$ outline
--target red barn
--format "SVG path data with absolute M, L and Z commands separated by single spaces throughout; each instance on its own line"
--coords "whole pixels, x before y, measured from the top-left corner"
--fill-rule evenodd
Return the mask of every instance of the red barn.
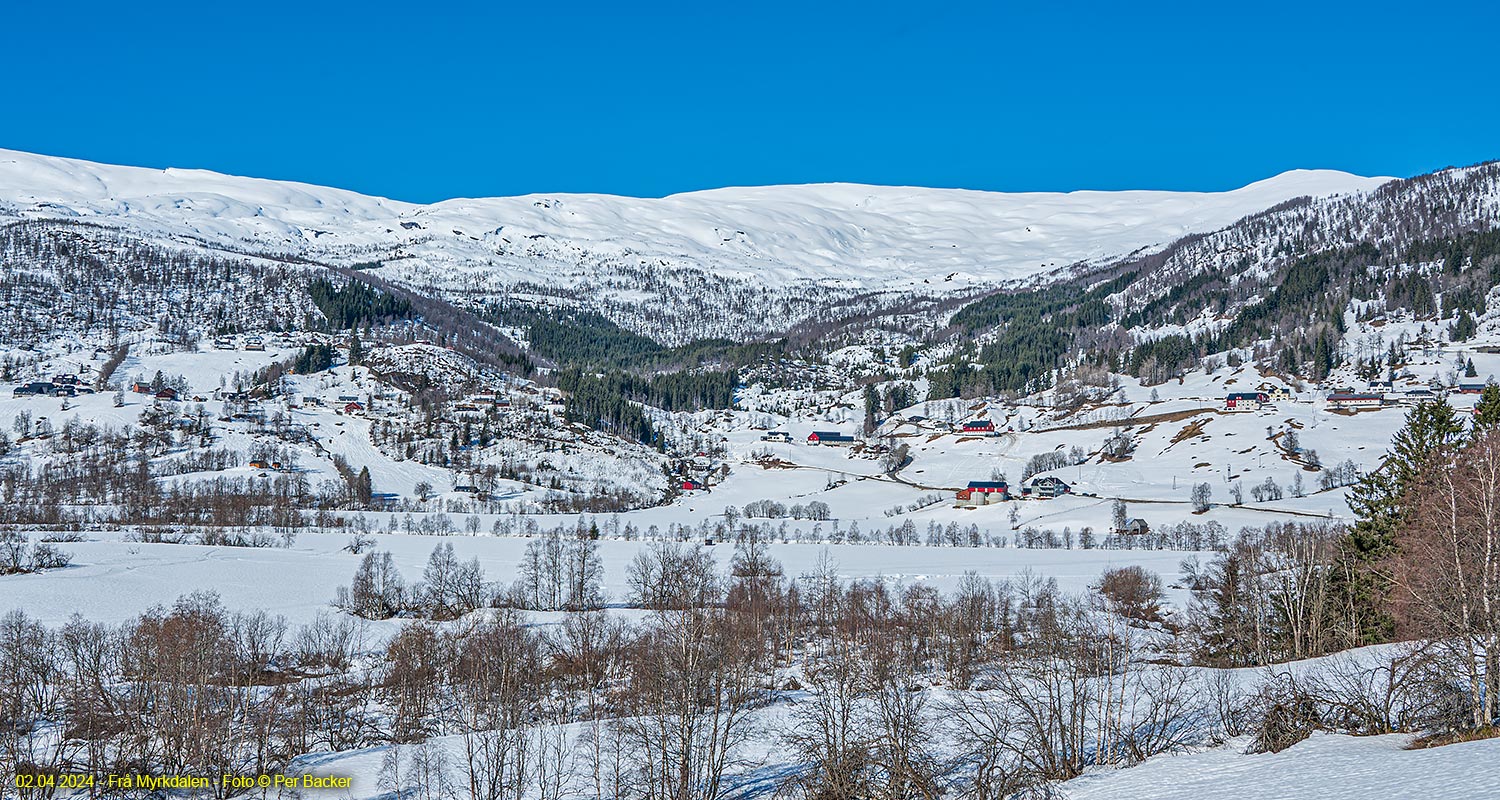
M 689 479 L 682 480 L 681 489 L 684 491 L 688 491 L 701 490 L 705 488 L 704 484 L 700 481 Z
M 966 488 L 959 490 L 956 494 L 956 499 L 985 502 L 1004 501 L 1008 499 L 1008 484 L 1003 481 L 970 481 Z
M 1260 408 L 1269 400 L 1266 392 L 1236 392 L 1227 394 L 1225 401 L 1225 409 L 1233 409 Z
M 993 434 L 996 430 L 993 421 L 985 419 L 963 422 L 962 431 L 966 433 L 972 433 Z

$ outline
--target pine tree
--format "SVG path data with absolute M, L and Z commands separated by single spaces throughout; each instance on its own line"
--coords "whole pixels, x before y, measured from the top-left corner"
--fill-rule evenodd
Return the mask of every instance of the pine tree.
M 1481 392 L 1480 398 L 1474 409 L 1473 425 L 1475 434 L 1500 422 L 1500 385 L 1490 383 L 1485 386 Z

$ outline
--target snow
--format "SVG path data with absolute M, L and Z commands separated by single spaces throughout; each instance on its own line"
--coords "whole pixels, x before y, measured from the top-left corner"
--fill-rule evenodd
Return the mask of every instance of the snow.
M 386 260 L 381 272 L 432 291 L 484 291 L 522 280 L 553 288 L 599 280 L 614 301 L 648 306 L 659 296 L 633 287 L 633 264 L 692 269 L 773 289 L 806 282 L 839 288 L 964 291 L 1161 246 L 1187 233 L 1214 230 L 1291 197 L 1370 191 L 1387 180 L 1329 171 L 1295 171 L 1224 193 L 1148 192 L 1002 193 L 839 184 L 716 189 L 655 199 L 580 194 L 451 200 L 424 206 L 321 187 L 188 170 L 117 167 L 0 150 L 0 219 L 85 219 L 183 243 L 347 264 Z M 1228 533 L 1274 521 L 1348 521 L 1346 489 L 1317 491 L 1318 474 L 1297 462 L 1313 449 L 1327 467 L 1350 459 L 1362 470 L 1377 464 L 1406 413 L 1396 406 L 1350 415 L 1329 408 L 1325 390 L 1298 386 L 1295 398 L 1243 413 L 1223 410 L 1224 394 L 1285 382 L 1242 366 L 1195 372 L 1157 387 L 1120 377 L 1121 393 L 1059 418 L 1046 394 L 1013 404 L 984 398 L 908 408 L 884 431 L 911 448 L 911 462 L 894 475 L 848 448 L 808 446 L 811 430 L 853 432 L 862 419 L 860 393 L 753 387 L 742 410 L 675 417 L 727 453 L 702 469 L 728 476 L 667 504 L 619 514 L 619 522 L 641 529 L 702 522 L 759 500 L 827 504 L 833 520 L 769 520 L 795 540 L 859 526 L 867 538 L 892 525 L 974 525 L 1011 546 L 970 548 L 777 542 L 769 548 L 791 577 L 813 571 L 826 556 L 843 580 L 874 579 L 951 591 L 967 572 L 996 580 L 1055 579 L 1063 592 L 1083 592 L 1106 568 L 1139 564 L 1162 575 L 1172 605 L 1184 606 L 1183 561 L 1208 553 L 1138 550 L 1023 549 L 1013 546 L 1025 528 L 1107 531 L 1115 498 L 1153 526 L 1215 523 Z M 231 611 L 264 610 L 301 626 L 330 611 L 336 588 L 349 582 L 361 557 L 343 550 L 350 535 L 302 531 L 290 547 L 253 549 L 135 542 L 130 531 L 87 531 L 88 541 L 58 545 L 75 559 L 68 568 L 0 578 L 0 611 L 17 609 L 54 626 L 74 615 L 119 624 L 194 591 L 216 591 Z M 1097 770 L 1060 787 L 1072 798 L 1335 798 L 1497 796 L 1500 743 L 1494 740 L 1407 751 L 1407 736 L 1353 738 L 1320 733 L 1278 755 L 1245 755 L 1243 740 L 1189 754 L 1156 758 L 1130 770 Z M 376 403 L 366 416 L 341 414 L 337 395 L 368 396 L 376 386 L 370 371 L 487 380 L 474 363 L 444 348 L 421 344 L 371 349 L 366 366 L 286 379 L 293 392 L 327 404 L 265 403 L 314 437 L 288 446 L 309 483 L 335 479 L 333 456 L 369 470 L 375 490 L 410 497 L 421 482 L 443 490 L 457 481 L 454 472 L 380 451 L 370 438 Z M 114 377 L 182 375 L 193 393 L 203 395 L 290 354 L 295 344 L 269 341 L 265 352 L 167 350 L 141 342 Z M 661 496 L 661 457 L 625 443 L 588 441 L 578 431 L 558 430 L 569 446 L 547 455 L 561 473 Z M 416 582 L 434 546 L 451 543 L 459 559 L 477 558 L 492 582 L 513 581 L 528 539 L 491 536 L 386 535 L 375 536 L 409 582 Z M 1087 457 L 1050 473 L 1074 484 L 1074 496 L 967 508 L 954 505 L 952 490 L 1002 471 L 1016 487 L 1031 457 L 1076 449 Z M 150 400 L 130 393 L 119 409 L 108 392 L 72 398 L 12 397 L 0 392 L 0 429 L 24 411 L 59 427 L 69 419 L 130 426 Z M 1491 324 L 1471 343 L 1413 347 L 1397 390 L 1453 378 L 1455 364 L 1472 357 L 1480 380 L 1500 373 L 1500 335 Z M 1368 326 L 1350 315 L 1344 349 L 1353 356 L 1378 356 L 1400 335 L 1411 341 L 1447 323 L 1393 317 Z M 377 796 L 378 749 L 303 757 L 299 766 L 359 777 L 353 797 Z M 601 540 L 604 592 L 621 615 L 629 563 L 648 542 Z M 214 444 L 244 454 L 268 437 L 245 422 L 216 419 Z M 825 365 L 836 377 L 883 368 L 883 359 L 862 345 L 833 352 Z M 994 438 L 942 431 L 933 424 L 950 407 L 960 421 L 980 415 L 997 423 Z M 525 463 L 553 444 L 506 439 L 484 457 Z M 1126 461 L 1105 460 L 1097 451 L 1116 427 L 1132 437 L 1136 452 Z M 768 444 L 750 419 L 782 406 L 793 410 L 770 420 L 793 441 Z M 1187 499 L 1198 482 L 1211 485 L 1214 507 L 1197 514 Z M 515 501 L 539 487 L 500 480 L 495 499 Z M 1270 478 L 1288 491 L 1280 500 L 1254 500 L 1250 490 Z M 1182 326 L 1134 332 L 1144 338 L 1220 324 L 1206 316 Z M 45 374 L 78 355 L 43 344 Z M 25 440 L 7 460 L 46 458 L 44 445 Z M 406 623 L 393 619 L 367 625 L 374 645 Z M 539 515 L 542 528 L 574 523 L 575 515 Z M 244 467 L 172 480 L 257 473 Z M 1328 381 L 1363 388 L 1347 368 Z M 1290 430 L 1300 439 L 1300 455 L 1280 445 Z M 722 569 L 733 550 L 722 543 L 712 549 Z M 1306 497 L 1291 494 L 1294 475 L 1303 477 Z M 1245 488 L 1244 504 L 1228 504 L 1235 485 Z M 380 527 L 392 515 L 371 512 L 365 518 Z M 754 770 L 737 777 L 743 787 L 761 779 Z M 548 625 L 560 615 L 538 613 L 530 620 Z M 479 514 L 486 532 L 500 515 Z
M 263 610 L 284 617 L 294 626 L 311 622 L 321 612 L 331 611 L 336 587 L 348 584 L 361 558 L 344 550 L 349 535 L 302 532 L 291 548 L 247 548 L 129 542 L 123 532 L 91 533 L 92 541 L 58 545 L 75 556 L 72 566 L 39 574 L 15 575 L 0 579 L 0 610 L 18 609 L 49 624 L 62 624 L 75 612 L 96 621 L 120 624 L 157 605 L 170 606 L 178 597 L 197 591 L 217 591 L 226 608 L 235 611 Z M 949 593 L 969 570 L 992 580 L 1016 579 L 1028 574 L 1056 578 L 1063 592 L 1080 593 L 1108 567 L 1139 563 L 1176 581 L 1183 552 L 1164 552 L 883 547 L 867 545 L 774 544 L 769 548 L 791 578 L 811 571 L 826 552 L 843 580 L 884 578 L 899 586 L 922 582 Z M 389 551 L 408 582 L 419 581 L 430 552 L 438 545 L 451 543 L 460 561 L 478 557 L 489 579 L 506 585 L 515 579 L 528 539 L 519 537 L 394 535 L 378 534 L 375 549 Z M 626 573 L 633 556 L 649 543 L 602 540 L 599 549 L 604 568 L 603 587 L 611 603 L 622 603 L 627 593 Z M 721 545 L 712 549 L 722 570 L 726 568 L 733 548 Z
M 1096 768 L 1071 781 L 1053 785 L 1056 797 L 1067 800 L 1326 800 L 1426 800 L 1495 797 L 1500 780 L 1500 738 L 1425 749 L 1406 750 L 1411 737 L 1403 734 L 1361 737 L 1315 732 L 1310 738 L 1277 754 L 1245 754 L 1248 738 L 1238 738 L 1220 747 L 1188 754 L 1158 756 L 1130 768 Z M 298 757 L 289 771 L 352 777 L 351 798 L 383 797 L 378 780 L 389 746 L 333 753 L 316 753 Z M 775 741 L 765 737 L 748 743 L 747 764 L 731 770 L 725 780 L 735 797 L 772 797 L 778 779 L 788 772 Z M 448 754 L 448 764 L 462 764 L 462 736 L 431 738 L 431 745 Z M 773 725 L 786 713 L 786 705 L 775 705 L 752 712 L 759 724 Z M 564 736 L 573 741 L 583 732 L 584 724 L 564 726 Z
M 1439 798 L 1476 798 L 1500 796 L 1500 738 L 1413 750 L 1404 749 L 1411 738 L 1403 734 L 1363 737 L 1316 733 L 1306 740 L 1277 754 L 1245 755 L 1246 740 L 1237 740 L 1223 747 L 1189 755 L 1161 756 L 1129 769 L 1096 771 L 1062 785 L 1063 796 L 1072 800 L 1102 800 L 1127 797 L 1142 800 L 1357 800 L 1435 800 Z
M 773 285 L 805 280 L 871 287 L 933 283 L 953 288 L 1025 277 L 1085 260 L 1098 260 L 1165 245 L 1188 233 L 1212 231 L 1289 198 L 1370 191 L 1388 180 L 1328 170 L 1295 170 L 1227 192 L 1101 191 L 1006 193 L 964 190 L 837 184 L 729 188 L 652 198 L 568 194 L 449 200 L 424 206 L 298 183 L 237 177 L 200 170 L 135 168 L 0 150 L 0 204 L 15 205 L 15 215 L 35 219 L 80 219 L 128 226 L 153 235 L 351 263 L 400 255 L 400 274 L 457 282 L 467 270 L 484 279 L 556 281 L 558 261 L 581 266 L 604 259 L 628 257 L 644 264 L 660 259 Z

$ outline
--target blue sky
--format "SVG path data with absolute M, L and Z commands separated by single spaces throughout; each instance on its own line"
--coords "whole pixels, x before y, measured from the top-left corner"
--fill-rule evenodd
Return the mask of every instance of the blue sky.
M 1154 188 L 1220 190 L 1303 166 L 1402 176 L 1500 157 L 1500 62 L 1491 52 L 1500 12 L 1493 3 L 1307 3 L 864 2 L 648 3 L 395 3 L 171 2 L 85 3 L 11 3 L 0 31 L 6 90 L 0 117 L 0 147 L 129 164 L 191 167 L 332 185 L 409 200 L 558 191 L 590 191 L 649 196 L 726 185 L 843 181 L 1015 190 Z

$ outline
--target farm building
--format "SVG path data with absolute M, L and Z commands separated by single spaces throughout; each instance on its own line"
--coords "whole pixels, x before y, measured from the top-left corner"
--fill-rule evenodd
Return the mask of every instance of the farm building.
M 1482 382 L 1462 382 L 1458 384 L 1457 392 L 1461 394 L 1481 394 L 1486 384 Z
M 762 441 L 781 442 L 785 443 L 791 441 L 791 435 L 784 431 L 770 431 L 760 437 Z
M 962 431 L 965 433 L 975 433 L 983 435 L 993 435 L 996 431 L 993 421 L 986 419 L 980 420 L 973 420 L 962 423 Z
M 836 446 L 852 444 L 856 441 L 853 436 L 833 431 L 813 431 L 807 438 L 807 443 L 813 445 L 823 445 Z
M 1122 534 L 1131 535 L 1143 535 L 1149 533 L 1150 529 L 1148 524 L 1145 520 L 1138 518 L 1128 518 L 1117 532 Z
M 1009 499 L 1007 482 L 1002 481 L 970 481 L 966 488 L 957 491 L 955 499 L 977 505 L 995 502 L 1002 502 Z
M 1234 392 L 1228 394 L 1225 399 L 1225 410 L 1253 410 L 1261 408 L 1269 399 L 1266 392 Z
M 58 391 L 58 385 L 45 381 L 38 381 L 16 386 L 13 392 L 13 396 L 17 397 L 28 396 L 55 396 Z
M 705 488 L 705 484 L 700 481 L 692 479 L 686 479 L 682 481 L 680 488 L 684 491 L 690 491 L 701 490 Z
M 1337 393 L 1329 396 L 1329 405 L 1338 409 L 1356 409 L 1379 408 L 1384 404 L 1383 396 L 1376 394 Z

